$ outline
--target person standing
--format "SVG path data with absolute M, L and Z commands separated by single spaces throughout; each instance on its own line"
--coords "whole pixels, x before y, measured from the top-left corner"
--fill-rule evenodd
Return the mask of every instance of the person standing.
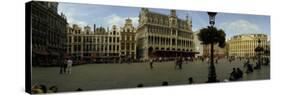
M 176 71 L 179 65 L 179 59 L 177 58 L 175 58 L 175 67 Z
M 67 60 L 66 58 L 63 62 L 63 73 L 65 74 L 66 73 L 67 65 Z
M 67 62 L 67 73 L 70 74 L 71 74 L 71 70 L 73 62 L 71 59 L 68 59 Z
M 63 74 L 64 72 L 63 73 L 65 61 L 63 60 L 62 60 L 59 65 L 60 65 L 60 74 Z
M 151 59 L 149 63 L 150 65 L 150 69 L 153 69 L 153 59 Z
M 181 57 L 179 59 L 179 68 L 181 71 L 182 67 L 183 61 Z
M 218 57 L 215 61 L 216 64 L 218 64 Z

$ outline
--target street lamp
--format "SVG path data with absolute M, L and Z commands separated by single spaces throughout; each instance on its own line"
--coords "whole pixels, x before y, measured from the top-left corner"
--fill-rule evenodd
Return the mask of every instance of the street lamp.
M 214 63 L 213 57 L 214 59 L 214 55 L 213 52 L 214 54 L 213 44 L 212 42 L 211 47 L 211 61 L 209 69 L 208 80 L 207 82 L 209 83 L 214 82 L 218 82 L 218 80 L 216 78 L 216 73 Z M 214 28 L 215 21 L 215 17 L 217 13 L 215 12 L 207 12 L 209 16 L 209 22 L 212 28 L 213 26 Z
M 207 12 L 209 16 L 209 22 L 212 27 L 214 26 L 215 22 L 215 17 L 217 13 L 218 12 Z
M 259 38 L 258 40 L 258 45 L 255 49 L 255 51 L 257 55 L 258 60 L 257 67 L 258 68 L 260 68 L 261 62 L 261 54 L 263 51 L 264 50 L 260 45 L 261 42 Z

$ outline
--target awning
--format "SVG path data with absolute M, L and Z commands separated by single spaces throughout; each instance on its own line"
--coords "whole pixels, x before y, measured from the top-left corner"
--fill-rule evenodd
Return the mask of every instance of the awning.
M 45 50 L 32 49 L 32 51 L 34 54 L 41 55 L 49 55 L 49 53 Z
M 50 51 L 51 56 L 52 55 L 59 56 L 60 54 L 58 52 Z

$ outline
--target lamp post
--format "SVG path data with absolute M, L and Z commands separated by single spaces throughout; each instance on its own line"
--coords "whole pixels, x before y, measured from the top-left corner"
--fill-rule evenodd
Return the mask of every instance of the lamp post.
M 261 42 L 259 38 L 258 40 L 258 45 L 255 49 L 255 51 L 257 55 L 258 60 L 257 64 L 257 68 L 260 69 L 261 63 L 261 54 L 263 50 L 263 49 L 260 45 Z
M 217 13 L 218 12 L 207 12 L 209 16 L 209 24 L 213 27 L 215 23 L 215 17 Z
M 216 78 L 216 73 L 214 63 L 214 59 L 213 61 L 214 57 L 214 42 L 212 42 L 211 45 L 211 61 L 209 69 L 208 77 L 208 81 L 206 82 L 210 83 L 214 82 L 218 82 L 218 80 Z M 207 12 L 209 16 L 209 22 L 212 28 L 213 26 L 214 28 L 215 21 L 215 17 L 217 13 L 215 12 Z

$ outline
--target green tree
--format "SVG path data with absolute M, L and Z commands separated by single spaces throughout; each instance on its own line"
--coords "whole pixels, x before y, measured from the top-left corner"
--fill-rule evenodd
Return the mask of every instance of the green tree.
M 216 78 L 216 74 L 214 64 L 214 45 L 218 44 L 219 46 L 219 47 L 223 48 L 224 47 L 226 43 L 225 42 L 225 35 L 226 35 L 224 31 L 221 29 L 216 29 L 218 28 L 211 26 L 206 27 L 208 28 L 204 28 L 200 29 L 200 31 L 197 35 L 199 40 L 201 41 L 203 45 L 209 45 L 210 43 L 211 47 L 211 58 L 210 58 L 211 60 L 209 72 L 208 82 L 217 82 L 218 80 Z

